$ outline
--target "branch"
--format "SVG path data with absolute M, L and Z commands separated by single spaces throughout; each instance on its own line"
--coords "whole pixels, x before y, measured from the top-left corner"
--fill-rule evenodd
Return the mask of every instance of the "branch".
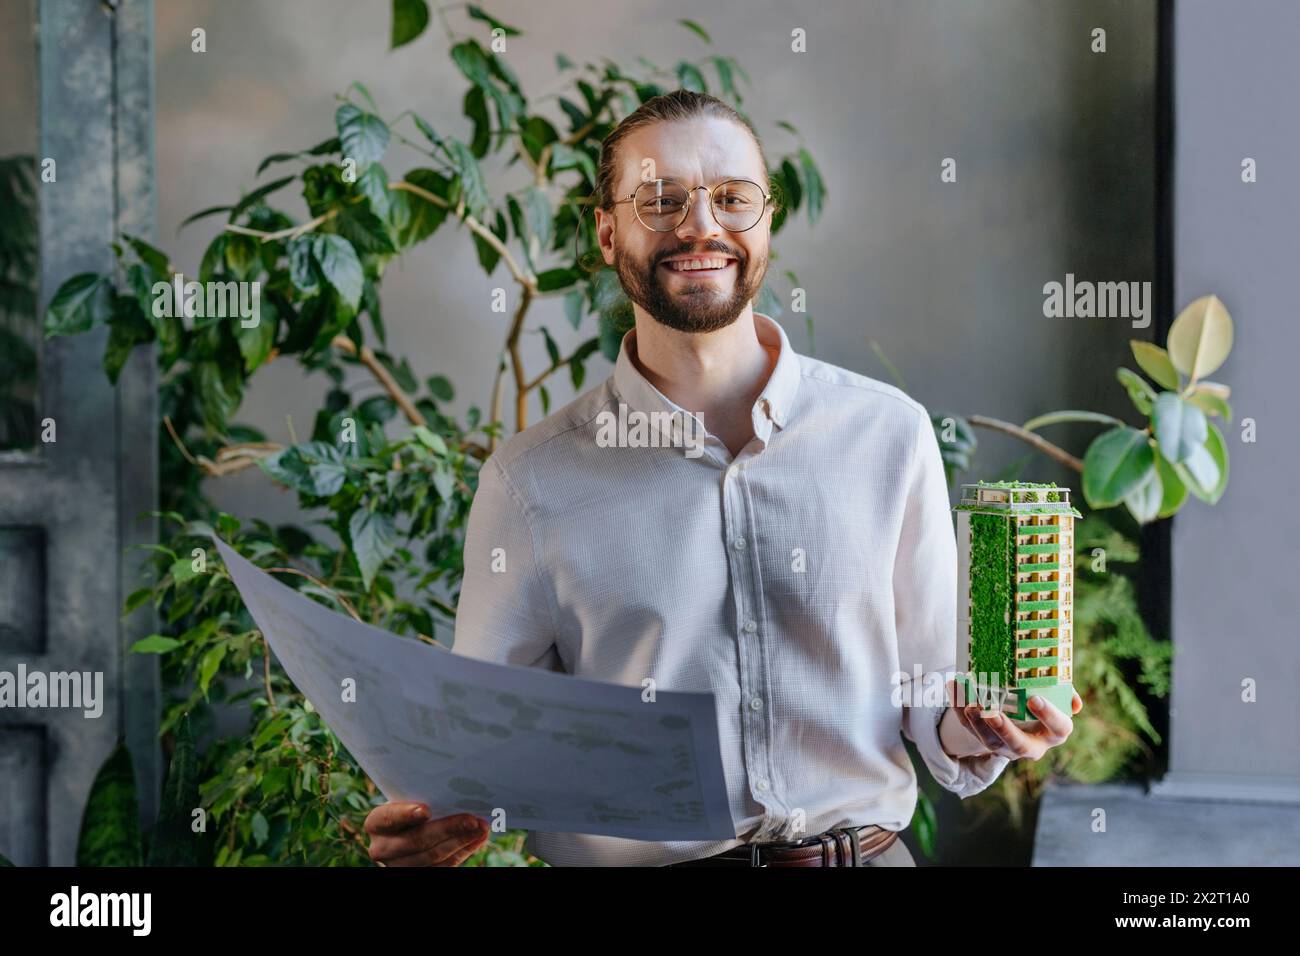
M 338 212 L 337 207 L 303 224 L 274 232 L 266 232 L 232 224 L 227 224 L 226 231 L 258 238 L 263 242 L 274 241 L 281 239 L 292 239 L 311 231 L 333 218 Z
M 1060 463 L 1079 473 L 1083 473 L 1083 462 L 1060 447 L 1021 427 L 998 419 L 973 414 L 966 419 L 973 426 L 982 427 L 1009 435 L 1023 441 Z
M 465 225 L 496 250 L 506 263 L 514 278 L 522 287 L 535 289 L 536 281 L 534 277 L 522 270 L 503 242 L 488 228 L 481 223 L 472 215 L 465 212 L 462 203 L 453 208 L 449 202 L 441 197 L 412 183 L 405 181 L 393 181 L 388 184 L 389 189 L 396 189 L 408 192 L 445 209 L 453 210 Z
M 270 667 L 270 651 L 269 644 L 264 634 L 262 636 L 264 657 L 263 674 L 263 678 L 266 695 L 270 709 L 273 714 L 277 712 L 277 708 L 272 689 Z
M 278 572 L 294 574 L 304 577 L 334 597 L 357 622 L 364 623 L 351 603 L 339 593 L 319 579 L 301 570 L 290 567 L 274 567 L 265 569 L 268 573 L 273 572 Z
M 526 162 L 533 166 L 536 185 L 541 186 L 546 182 L 546 172 L 553 150 L 553 144 L 547 144 L 541 151 L 535 165 L 524 147 L 521 153 Z M 582 142 L 586 137 L 596 126 L 596 119 L 594 118 L 561 141 L 565 146 L 574 146 Z
M 369 346 L 362 346 L 359 351 L 352 340 L 343 335 L 338 335 L 330 342 L 334 347 L 355 357 L 372 373 L 386 392 L 400 408 L 407 419 L 412 425 L 423 426 L 427 424 L 426 419 L 410 400 L 389 372 L 379 361 Z
M 516 431 L 522 431 L 526 428 L 527 416 L 527 390 L 521 353 L 519 347 L 519 343 L 525 315 L 532 301 L 533 291 L 531 287 L 525 287 L 515 314 L 507 341 L 507 348 L 510 354 L 513 373 L 517 390 L 516 399 Z
M 556 372 L 570 363 L 572 359 L 572 355 L 563 359 L 558 363 L 552 365 L 525 386 L 525 391 L 532 391 L 546 379 Z

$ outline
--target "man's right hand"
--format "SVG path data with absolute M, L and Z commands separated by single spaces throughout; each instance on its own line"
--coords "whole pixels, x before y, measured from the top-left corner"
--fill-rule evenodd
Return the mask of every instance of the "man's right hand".
M 370 837 L 369 857 L 388 866 L 458 866 L 481 847 L 491 833 L 487 821 L 467 813 L 431 820 L 428 807 L 414 802 L 390 802 L 377 807 L 368 814 L 363 828 Z

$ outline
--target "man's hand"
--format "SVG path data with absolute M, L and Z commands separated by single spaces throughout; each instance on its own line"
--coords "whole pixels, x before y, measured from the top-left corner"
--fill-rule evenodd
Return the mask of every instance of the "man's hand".
M 999 712 L 986 716 L 978 705 L 950 706 L 943 716 L 941 724 L 954 720 L 981 749 L 949 747 L 942 725 L 940 734 L 945 750 L 955 757 L 966 756 L 1001 755 L 1013 760 L 1024 759 L 1039 760 L 1047 750 L 1064 742 L 1073 730 L 1072 715 L 1081 711 L 1083 703 L 1076 690 L 1071 701 L 1072 714 L 1066 715 L 1043 697 L 1031 695 L 1027 707 L 1038 719 L 1029 729 Z M 948 681 L 948 700 L 956 701 L 956 681 Z
M 368 814 L 363 828 L 371 838 L 369 853 L 371 859 L 386 866 L 434 866 L 455 867 L 479 849 L 489 836 L 490 828 L 486 821 L 467 813 L 430 820 L 430 810 L 422 804 L 411 802 L 391 802 L 377 807 Z

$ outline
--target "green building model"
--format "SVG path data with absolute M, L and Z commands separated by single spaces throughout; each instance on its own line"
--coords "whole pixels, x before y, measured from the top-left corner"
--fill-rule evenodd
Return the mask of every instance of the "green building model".
M 958 583 L 957 626 L 957 674 L 964 675 L 967 702 L 978 701 L 988 710 L 999 709 L 1016 720 L 1036 720 L 1026 706 L 1030 695 L 1039 693 L 1068 715 L 1072 704 L 1072 635 L 1074 547 L 1074 519 L 1082 516 L 1070 503 L 1070 490 L 1047 483 L 982 482 L 962 485 L 957 511 Z

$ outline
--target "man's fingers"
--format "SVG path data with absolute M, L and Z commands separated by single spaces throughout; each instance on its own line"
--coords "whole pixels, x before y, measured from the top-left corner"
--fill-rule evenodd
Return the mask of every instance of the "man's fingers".
M 371 859 L 384 861 L 387 865 L 430 865 L 444 859 L 467 843 L 478 840 L 488 832 L 484 823 L 472 815 L 468 814 L 428 821 L 421 827 L 405 831 L 397 835 L 375 837 L 370 848 Z
M 1072 720 L 1047 699 L 1040 696 L 1036 698 L 1031 698 L 1030 709 L 1053 736 L 1063 741 L 1072 731 Z
M 372 836 L 380 836 L 396 834 L 426 822 L 430 819 L 429 809 L 421 804 L 413 802 L 392 802 L 375 807 L 367 816 L 364 825 L 365 831 Z
M 453 831 L 417 848 L 415 852 L 385 859 L 386 865 L 392 867 L 423 866 L 457 866 L 481 847 L 488 837 L 488 831 L 483 829 L 474 834 L 466 834 L 458 830 Z
M 1019 759 L 1035 756 L 1035 746 L 1030 735 L 1017 726 L 1013 720 L 1002 713 L 994 717 L 984 720 L 985 725 L 999 739 L 999 743 L 993 748 L 1003 754 Z
M 1000 739 L 991 733 L 984 720 L 979 715 L 979 708 L 975 706 L 958 709 L 958 717 L 969 732 L 988 750 L 996 749 L 1000 744 Z

